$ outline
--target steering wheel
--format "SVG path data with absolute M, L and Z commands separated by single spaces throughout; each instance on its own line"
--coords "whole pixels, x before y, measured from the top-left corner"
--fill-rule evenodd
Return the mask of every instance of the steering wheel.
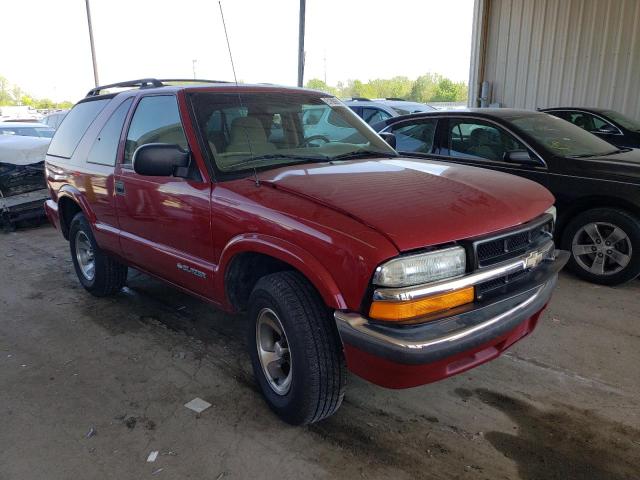
M 310 146 L 311 142 L 319 140 L 323 141 L 325 143 L 330 143 L 331 140 L 327 137 L 323 135 L 313 135 L 307 138 L 306 138 L 301 142 L 301 146 Z

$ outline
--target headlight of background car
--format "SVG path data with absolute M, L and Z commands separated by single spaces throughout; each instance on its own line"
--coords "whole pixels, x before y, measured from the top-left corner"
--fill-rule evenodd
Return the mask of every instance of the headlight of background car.
M 374 275 L 373 283 L 378 286 L 391 287 L 403 287 L 427 283 L 464 274 L 466 267 L 466 254 L 464 248 L 457 246 L 425 253 L 401 257 L 389 261 L 378 267 Z

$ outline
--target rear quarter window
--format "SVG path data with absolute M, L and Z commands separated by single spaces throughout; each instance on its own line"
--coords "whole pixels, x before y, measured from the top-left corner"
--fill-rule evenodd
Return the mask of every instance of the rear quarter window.
M 133 100 L 133 98 L 129 98 L 117 107 L 96 138 L 88 155 L 87 162 L 110 166 L 114 166 L 116 161 L 117 152 L 120 138 L 126 117 Z
M 84 134 L 98 115 L 111 99 L 94 100 L 77 104 L 68 114 L 56 132 L 48 150 L 49 155 L 66 158 L 71 158 L 72 155 Z

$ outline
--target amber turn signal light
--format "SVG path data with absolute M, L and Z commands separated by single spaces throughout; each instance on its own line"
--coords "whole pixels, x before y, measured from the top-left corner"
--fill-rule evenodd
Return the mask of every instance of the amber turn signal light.
M 372 319 L 388 321 L 406 321 L 414 319 L 418 317 L 450 309 L 462 305 L 473 302 L 474 298 L 474 287 L 466 287 L 466 288 L 442 294 L 416 300 L 400 302 L 378 301 L 374 301 L 371 305 L 369 314 Z

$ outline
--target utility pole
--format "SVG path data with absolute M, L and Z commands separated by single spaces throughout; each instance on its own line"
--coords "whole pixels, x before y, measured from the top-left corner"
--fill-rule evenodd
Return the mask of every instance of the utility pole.
M 305 58 L 304 47 L 305 25 L 305 18 L 306 0 L 300 0 L 299 25 L 299 38 L 298 61 L 298 87 L 303 87 L 304 71 L 304 66 Z
M 325 86 L 327 83 L 327 64 L 326 51 L 325 51 L 323 60 L 324 62 L 324 80 Z
M 97 88 L 99 84 L 97 65 L 94 41 L 92 27 L 91 15 L 90 10 L 89 0 L 85 0 L 86 6 L 86 10 L 88 26 L 92 59 L 95 85 Z

